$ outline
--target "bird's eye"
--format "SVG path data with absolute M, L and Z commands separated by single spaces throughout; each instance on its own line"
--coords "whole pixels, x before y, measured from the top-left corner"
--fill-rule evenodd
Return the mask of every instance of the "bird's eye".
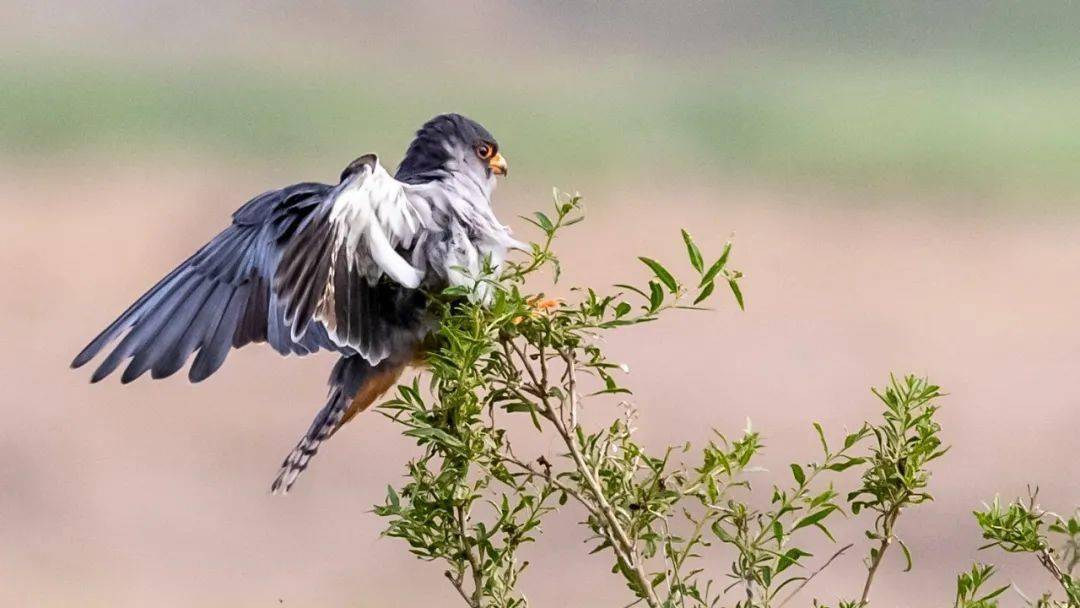
M 494 147 L 486 142 L 480 142 L 476 147 L 476 153 L 479 158 L 483 160 L 487 160 L 491 159 L 494 154 Z

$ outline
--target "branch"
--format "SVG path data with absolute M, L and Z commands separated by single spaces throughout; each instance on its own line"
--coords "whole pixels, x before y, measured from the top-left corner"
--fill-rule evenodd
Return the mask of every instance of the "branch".
M 1071 576 L 1062 569 L 1057 563 L 1050 550 L 1044 547 L 1037 554 L 1038 559 L 1044 567 L 1055 579 L 1072 599 Z
M 479 604 L 475 604 L 463 587 L 461 580 L 457 578 L 448 570 L 444 572 L 444 576 L 449 580 L 465 602 L 472 608 L 480 608 Z
M 599 518 L 601 515 L 587 499 L 574 488 L 565 484 L 554 476 L 547 472 L 541 472 L 536 470 L 530 465 L 510 456 L 503 456 L 504 462 L 512 464 L 524 470 L 528 475 L 542 478 L 547 482 L 574 499 L 589 511 L 590 515 Z
M 475 608 L 480 608 L 483 595 L 483 585 L 481 567 L 469 544 L 465 526 L 465 520 L 467 515 L 461 506 L 455 507 L 457 521 L 462 543 L 472 574 L 474 587 L 472 597 L 469 604 Z M 456 584 L 460 592 L 465 593 L 458 580 Z
M 896 521 L 900 513 L 900 507 L 906 498 L 897 502 L 884 516 L 882 529 L 883 537 L 879 545 L 877 553 L 875 557 L 871 562 L 860 600 L 858 606 L 863 607 L 868 604 L 869 594 L 874 578 L 883 560 L 884 555 L 894 539 L 892 532 Z
M 797 594 L 819 574 L 827 568 L 835 560 L 848 550 L 854 546 L 853 542 L 841 548 L 830 557 L 825 563 L 804 579 L 800 583 L 784 600 L 777 604 L 776 608 L 781 608 L 794 598 Z
M 660 604 L 639 561 L 632 558 L 636 549 L 623 528 L 611 506 L 572 438 L 565 430 L 560 428 L 560 433 L 571 454 L 579 473 L 585 481 L 598 506 L 603 518 L 610 541 L 620 559 L 633 575 L 635 581 L 641 589 L 647 603 L 652 608 L 658 608 Z
M 562 438 L 578 470 L 596 501 L 605 522 L 610 541 L 617 554 L 632 574 L 634 581 L 640 588 L 647 604 L 652 608 L 657 608 L 661 605 L 638 558 L 634 559 L 637 555 L 636 545 L 632 542 L 619 521 L 612 507 L 608 501 L 594 473 L 585 461 L 583 456 L 572 435 L 558 415 L 549 411 L 548 417 Z M 576 393 L 576 380 L 573 370 L 575 360 L 572 354 L 561 351 L 561 355 L 568 368 L 567 392 L 570 400 L 571 418 L 576 422 L 576 412 L 578 405 L 578 399 Z
M 576 429 L 578 400 L 576 392 L 576 377 L 573 370 L 575 360 L 572 354 L 560 350 L 560 355 L 568 367 L 566 392 L 569 396 L 573 426 L 568 428 L 560 413 L 551 406 L 546 366 L 546 361 L 542 362 L 544 372 L 539 376 L 524 351 L 512 340 L 504 339 L 503 344 L 514 352 L 532 383 L 536 394 L 543 404 L 543 409 L 539 413 L 552 424 L 566 446 L 578 472 L 592 496 L 594 504 L 588 507 L 590 514 L 603 523 L 601 528 L 618 559 L 630 574 L 634 583 L 640 588 L 646 602 L 652 608 L 659 608 L 661 604 L 649 582 L 648 577 L 636 556 L 636 547 L 623 528 L 605 495 L 595 474 L 587 464 L 573 437 L 572 430 Z M 583 503 L 591 502 L 580 494 L 574 497 Z
M 566 364 L 567 374 L 567 379 L 570 404 L 570 428 L 573 429 L 578 426 L 578 398 L 576 392 L 576 358 L 572 350 L 568 352 L 564 351 L 559 351 Z

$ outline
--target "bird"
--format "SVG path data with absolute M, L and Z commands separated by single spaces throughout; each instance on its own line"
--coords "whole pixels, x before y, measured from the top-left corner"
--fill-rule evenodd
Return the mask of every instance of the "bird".
M 263 342 L 282 355 L 305 355 L 325 350 L 339 356 L 330 374 L 328 399 L 291 452 L 287 455 L 270 487 L 273 494 L 287 494 L 323 443 L 396 384 L 404 369 L 422 362 L 425 347 L 438 324 L 429 306 L 430 295 L 452 286 L 478 288 L 476 279 L 486 267 L 500 268 L 511 250 L 524 247 L 496 217 L 491 202 L 498 178 L 509 173 L 495 137 L 479 123 L 458 113 L 438 114 L 419 128 L 392 177 L 374 153 L 361 156 L 344 168 L 337 185 L 303 182 L 258 194 L 233 213 L 231 224 L 141 296 L 73 358 L 72 367 L 77 369 L 111 347 L 89 380 L 99 382 L 127 362 L 120 381 L 126 385 L 147 373 L 155 380 L 173 375 L 194 355 L 187 377 L 195 384 L 220 369 L 231 349 Z

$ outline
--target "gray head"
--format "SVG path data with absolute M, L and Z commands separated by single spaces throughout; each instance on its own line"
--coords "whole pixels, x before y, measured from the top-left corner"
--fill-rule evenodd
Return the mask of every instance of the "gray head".
M 422 126 L 409 146 L 395 176 L 400 181 L 417 184 L 453 177 L 457 174 L 467 174 L 472 178 L 493 184 L 495 175 L 507 175 L 507 165 L 500 153 L 498 144 L 493 135 L 480 124 L 462 115 L 452 113 L 436 116 Z

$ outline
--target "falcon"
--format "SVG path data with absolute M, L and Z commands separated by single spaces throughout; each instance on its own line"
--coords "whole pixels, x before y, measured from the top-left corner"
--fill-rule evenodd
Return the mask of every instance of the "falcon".
M 486 262 L 498 267 L 511 249 L 522 247 L 493 213 L 491 200 L 497 177 L 507 175 L 507 164 L 494 137 L 479 123 L 456 113 L 433 117 L 420 128 L 393 177 L 373 154 L 361 156 L 346 167 L 337 185 L 301 183 L 259 194 L 232 214 L 232 224 L 158 282 L 85 347 L 71 363 L 76 369 L 111 348 L 90 379 L 97 383 L 127 362 L 120 381 L 126 384 L 148 373 L 155 379 L 172 376 L 195 354 L 187 376 L 198 383 L 220 369 L 231 349 L 264 342 L 283 355 L 305 355 L 323 350 L 341 355 L 331 371 L 329 399 L 283 463 L 271 489 L 286 494 L 324 441 L 393 386 L 405 368 L 421 360 L 424 342 L 438 324 L 428 310 L 426 294 L 459 285 L 471 286 Z

